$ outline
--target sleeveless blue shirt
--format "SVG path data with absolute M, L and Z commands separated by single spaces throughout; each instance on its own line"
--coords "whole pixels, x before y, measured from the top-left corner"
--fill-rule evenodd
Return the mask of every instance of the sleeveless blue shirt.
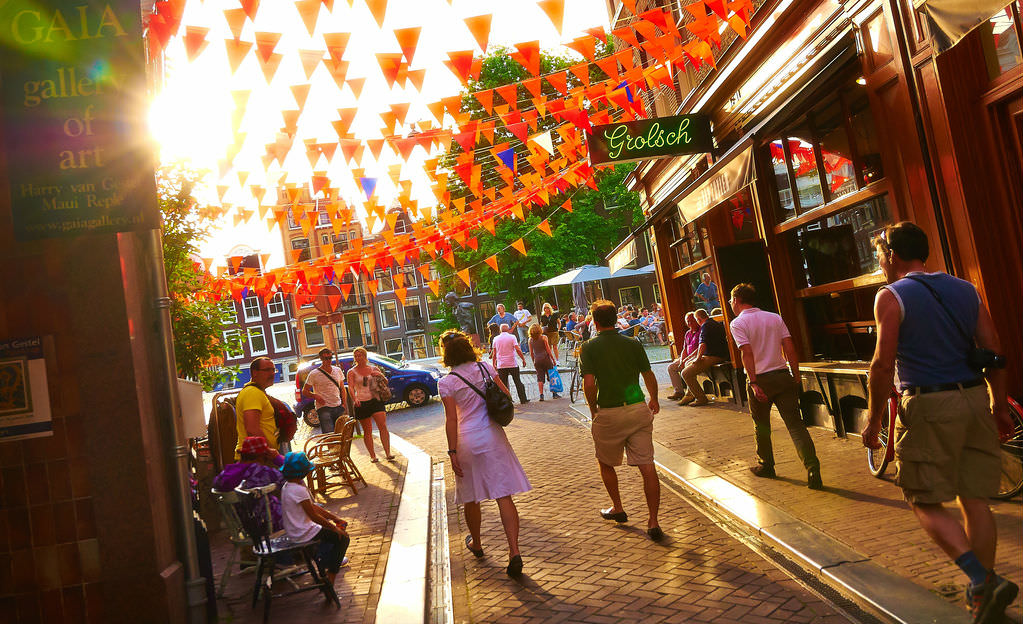
M 944 309 L 924 285 L 905 277 L 885 287 L 895 295 L 902 312 L 896 358 L 897 377 L 901 388 L 971 381 L 980 376 L 967 365 L 967 354 L 972 345 L 971 341 L 976 331 L 979 309 L 979 294 L 971 283 L 944 273 L 931 273 L 913 272 L 913 276 L 926 281 L 939 295 L 969 339 L 965 337 Z

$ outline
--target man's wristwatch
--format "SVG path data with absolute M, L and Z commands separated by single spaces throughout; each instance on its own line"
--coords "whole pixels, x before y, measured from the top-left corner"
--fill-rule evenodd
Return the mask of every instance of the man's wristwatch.
M 454 449 L 450 449 L 446 452 L 450 455 L 456 454 L 458 450 Z

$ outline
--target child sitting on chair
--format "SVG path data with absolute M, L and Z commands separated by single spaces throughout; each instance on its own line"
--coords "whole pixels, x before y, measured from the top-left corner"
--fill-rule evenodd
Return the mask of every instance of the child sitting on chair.
M 304 452 L 288 452 L 281 470 L 286 481 L 281 492 L 281 499 L 284 528 L 289 538 L 297 543 L 314 539 L 320 542 L 316 558 L 320 569 L 332 586 L 340 568 L 348 562 L 345 554 L 350 543 L 350 539 L 346 532 L 347 522 L 323 508 L 314 504 L 303 480 L 313 467 Z

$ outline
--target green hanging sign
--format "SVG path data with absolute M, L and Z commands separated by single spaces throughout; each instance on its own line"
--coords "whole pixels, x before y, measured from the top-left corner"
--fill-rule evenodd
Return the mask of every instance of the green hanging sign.
M 3 126 L 1 143 L 6 155 L 14 235 L 20 240 L 149 229 L 159 226 L 155 182 L 156 153 L 146 127 L 148 94 L 139 0 L 0 0 L 0 116 Z
M 711 152 L 713 144 L 709 118 L 705 115 L 691 114 L 596 126 L 586 135 L 592 165 L 610 164 L 676 155 Z

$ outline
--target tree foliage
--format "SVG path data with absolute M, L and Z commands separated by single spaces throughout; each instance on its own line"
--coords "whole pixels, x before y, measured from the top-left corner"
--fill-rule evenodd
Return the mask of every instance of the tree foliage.
M 205 368 L 221 358 L 225 346 L 237 351 L 241 346 L 241 337 L 229 338 L 230 344 L 224 345 L 223 328 L 225 321 L 230 322 L 219 305 L 205 297 L 206 287 L 201 273 L 196 266 L 198 245 L 210 236 L 214 222 L 212 212 L 194 199 L 192 192 L 202 175 L 198 172 L 180 166 L 163 168 L 158 175 L 158 199 L 161 212 L 161 226 L 165 271 L 171 300 L 170 311 L 173 329 L 175 354 L 179 377 L 197 380 L 209 391 L 220 378 L 222 373 Z
M 518 299 L 531 300 L 530 285 L 584 264 L 603 264 L 605 257 L 642 218 L 638 195 L 625 189 L 623 182 L 626 175 L 634 169 L 634 165 L 626 164 L 598 170 L 596 174 L 597 190 L 583 187 L 565 194 L 551 195 L 550 207 L 535 208 L 523 221 L 508 219 L 497 224 L 495 235 L 480 233 L 478 250 L 465 248 L 456 252 L 457 266 L 476 265 L 470 274 L 478 282 L 480 291 L 493 293 L 508 290 L 506 304 Z M 484 58 L 479 81 L 469 81 L 469 92 L 464 94 L 462 109 L 470 112 L 475 119 L 488 115 L 472 93 L 528 79 L 530 75 L 501 48 L 497 48 Z M 541 51 L 541 66 L 543 73 L 564 69 L 578 61 Z M 461 293 L 463 284 L 444 263 L 437 263 L 441 273 L 444 291 L 453 288 Z M 519 153 L 527 149 L 498 125 L 494 142 L 510 141 Z M 451 176 L 448 184 L 454 198 L 468 193 L 458 176 Z M 520 237 L 524 238 L 528 254 L 524 256 L 506 247 Z M 553 238 L 535 228 L 548 215 Z M 497 253 L 499 272 L 493 271 L 482 261 Z M 452 163 L 462 149 L 455 143 L 443 162 Z M 569 198 L 574 212 L 553 209 Z M 591 67 L 591 79 L 595 81 L 605 78 L 597 68 Z M 544 93 L 554 96 L 558 93 L 544 81 Z M 575 75 L 569 74 L 569 87 L 580 85 Z M 600 56 L 612 49 L 608 46 L 597 51 Z M 547 127 L 556 125 L 548 118 Z

